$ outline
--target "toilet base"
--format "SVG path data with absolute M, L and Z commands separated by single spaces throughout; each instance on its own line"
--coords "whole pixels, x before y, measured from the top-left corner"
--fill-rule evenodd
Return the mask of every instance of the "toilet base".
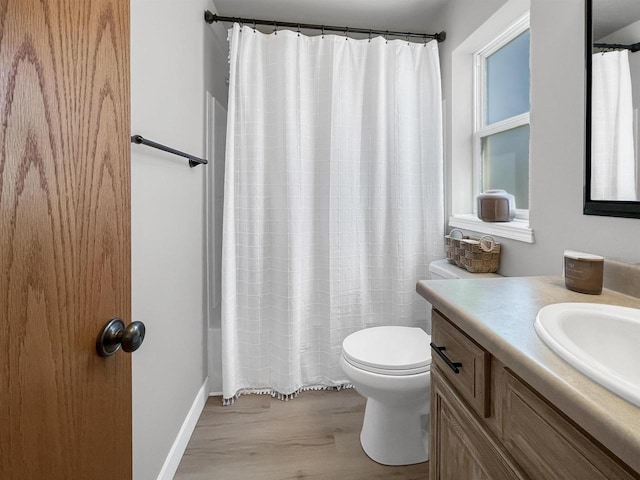
M 373 460 L 384 465 L 410 465 L 428 461 L 429 457 L 428 453 L 429 417 L 428 412 L 420 412 L 417 405 L 413 408 L 391 408 L 369 397 L 366 404 L 364 420 L 360 438 L 361 445 L 366 454 Z

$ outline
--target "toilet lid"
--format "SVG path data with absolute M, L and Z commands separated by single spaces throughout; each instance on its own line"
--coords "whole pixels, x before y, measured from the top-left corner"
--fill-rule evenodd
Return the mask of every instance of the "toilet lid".
M 431 362 L 430 341 L 430 336 L 419 328 L 396 326 L 382 326 L 363 329 L 348 336 L 343 342 L 342 352 L 345 359 L 357 367 L 373 372 L 400 375 L 415 374 L 429 371 Z

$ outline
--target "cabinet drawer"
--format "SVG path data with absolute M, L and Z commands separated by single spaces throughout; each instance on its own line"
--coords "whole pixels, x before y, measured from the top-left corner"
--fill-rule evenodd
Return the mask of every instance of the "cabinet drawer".
M 486 418 L 490 415 L 489 389 L 490 371 L 490 355 L 481 347 L 434 309 L 432 315 L 432 354 L 433 362 L 439 367 L 443 374 L 453 385 L 462 397 L 466 400 L 479 415 Z M 455 364 L 458 373 L 454 372 L 454 366 L 449 363 Z M 448 363 L 444 356 L 451 361 Z
M 505 412 L 503 419 L 504 425 L 504 441 L 507 448 L 526 473 L 536 479 L 596 480 L 631 479 L 637 477 L 626 471 L 626 467 L 603 450 L 589 437 L 575 426 L 572 422 L 541 398 L 531 389 L 507 370 Z

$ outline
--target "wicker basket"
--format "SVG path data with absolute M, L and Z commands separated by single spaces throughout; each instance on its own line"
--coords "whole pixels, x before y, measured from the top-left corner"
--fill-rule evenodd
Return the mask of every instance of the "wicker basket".
M 490 236 L 486 235 L 479 238 L 466 236 L 459 230 L 455 229 L 445 236 L 445 248 L 447 261 L 473 273 L 492 273 L 497 271 L 499 267 L 499 263 L 501 246 Z M 458 236 L 454 236 L 457 232 Z
M 460 267 L 464 268 L 460 257 L 464 257 L 464 252 L 461 246 L 461 241 L 463 240 L 470 239 L 470 237 L 465 235 L 459 230 L 455 229 L 451 231 L 449 235 L 445 235 L 445 248 L 446 258 L 449 263 L 454 264 Z M 453 236 L 457 232 L 460 236 Z

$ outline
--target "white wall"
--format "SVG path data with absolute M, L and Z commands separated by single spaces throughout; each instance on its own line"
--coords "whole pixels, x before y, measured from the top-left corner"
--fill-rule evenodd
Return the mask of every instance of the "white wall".
M 640 262 L 640 250 L 637 246 L 637 236 L 640 231 L 640 220 L 583 215 L 584 153 L 585 132 L 584 11 L 584 0 L 531 0 L 531 92 L 530 223 L 535 235 L 535 244 L 500 239 L 503 244 L 500 273 L 510 276 L 560 273 L 563 250 L 568 248 L 586 251 L 631 262 Z M 444 93 L 448 106 L 448 118 L 450 122 L 451 50 L 504 2 L 500 1 L 451 0 L 441 19 L 446 22 L 449 38 L 441 47 L 443 67 Z M 450 138 L 447 138 L 446 163 L 450 172 L 452 162 Z M 454 30 L 459 32 L 453 37 Z
M 206 328 L 204 320 L 205 231 L 204 227 L 205 167 L 189 168 L 186 160 L 141 145 L 132 145 L 132 318 L 146 322 L 147 336 L 141 349 L 133 354 L 133 447 L 135 480 L 156 479 L 184 421 L 207 375 Z M 207 90 L 226 106 L 227 46 L 223 26 L 209 27 L 203 20 L 204 9 L 215 10 L 211 0 L 131 0 L 131 82 L 132 132 L 198 156 L 205 156 L 205 97 Z
M 207 246 L 208 280 L 206 284 L 207 295 L 208 329 L 208 352 L 209 394 L 214 395 L 221 395 L 222 391 L 221 292 L 222 228 L 224 193 L 224 181 L 227 119 L 227 109 L 213 97 L 209 97 L 207 122 L 208 128 L 208 143 L 209 158 L 212 160 L 207 172 Z

